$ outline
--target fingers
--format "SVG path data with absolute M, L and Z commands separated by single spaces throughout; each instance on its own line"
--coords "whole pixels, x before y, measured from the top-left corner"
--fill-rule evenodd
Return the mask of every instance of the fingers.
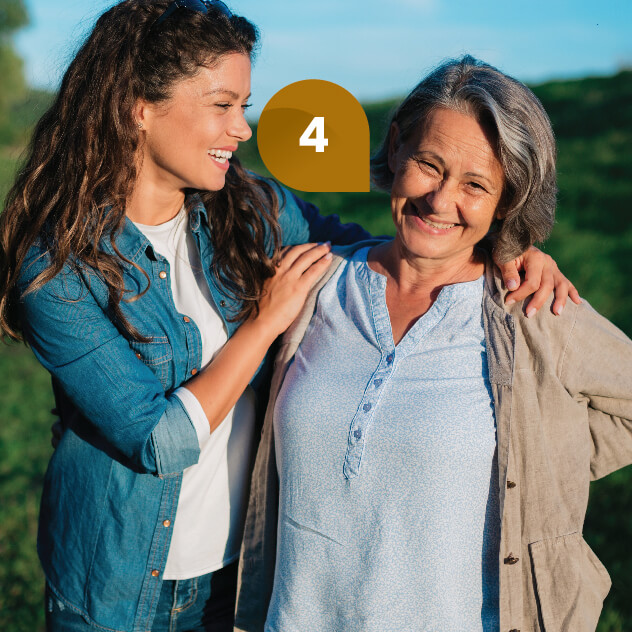
M 328 252 L 316 261 L 302 274 L 301 283 L 306 287 L 306 292 L 314 285 L 315 285 L 322 276 L 328 269 L 332 259 L 332 252 Z
M 549 267 L 545 267 L 540 278 L 539 287 L 535 292 L 525 308 L 526 317 L 531 317 L 546 303 L 554 289 L 555 285 L 553 273 Z M 527 285 L 525 278 L 525 285 Z
M 571 299 L 574 303 L 578 305 L 582 303 L 582 299 L 581 299 L 578 291 L 571 283 L 569 290 L 569 295 Z
M 325 242 L 320 244 L 310 243 L 287 247 L 283 249 L 280 261 L 277 264 L 278 267 L 287 270 L 294 267 L 295 264 L 302 268 L 301 273 L 315 261 L 331 250 L 331 246 L 330 242 Z
M 530 294 L 539 293 L 538 297 L 534 296 L 535 302 L 531 301 L 529 307 L 536 310 L 527 315 L 533 315 L 542 305 L 548 295 L 552 292 L 554 285 L 553 276 L 551 272 L 551 264 L 557 267 L 552 258 L 535 248 L 530 248 L 524 256 L 524 262 L 519 258 L 509 263 L 515 265 L 517 270 L 520 265 L 524 265 L 525 277 L 518 289 L 508 294 L 505 300 L 506 306 L 527 298 Z
M 513 260 L 505 264 L 499 265 L 499 267 L 505 287 L 511 291 L 516 290 L 520 286 L 521 280 L 517 265 L 517 260 Z
M 531 294 L 534 294 L 526 306 L 525 312 L 528 317 L 532 316 L 549 300 L 551 293 L 555 291 L 555 299 L 552 306 L 553 313 L 557 315 L 561 314 L 569 296 L 574 303 L 580 304 L 581 300 L 575 287 L 560 271 L 555 261 L 549 256 L 532 247 L 525 255 L 524 265 L 525 269 L 525 279 L 517 290 L 508 294 L 505 301 L 507 305 L 524 299 Z M 517 263 L 517 260 L 509 263 Z

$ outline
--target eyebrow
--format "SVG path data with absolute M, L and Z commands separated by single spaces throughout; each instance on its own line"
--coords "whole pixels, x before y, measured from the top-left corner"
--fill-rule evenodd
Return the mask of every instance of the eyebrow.
M 412 154 L 413 159 L 421 159 L 425 156 L 431 157 L 437 161 L 441 166 L 445 168 L 445 163 L 441 156 L 429 150 L 421 150 Z M 466 172 L 464 175 L 468 177 L 474 177 L 482 180 L 486 182 L 492 188 L 494 188 L 493 182 L 487 177 L 481 174 L 474 172 Z
M 234 91 L 223 88 L 217 88 L 203 93 L 203 96 L 213 96 L 219 94 L 224 94 L 230 97 L 235 100 L 239 100 L 239 95 Z M 246 98 L 246 100 L 251 99 L 251 93 L 249 93 Z

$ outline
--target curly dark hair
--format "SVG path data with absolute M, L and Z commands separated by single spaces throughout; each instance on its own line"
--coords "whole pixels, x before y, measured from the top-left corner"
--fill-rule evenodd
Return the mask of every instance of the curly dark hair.
M 141 138 L 132 112 L 139 98 L 153 104 L 168 100 L 175 82 L 195 75 L 201 66 L 211 67 L 221 56 L 235 52 L 253 57 L 258 39 L 257 28 L 243 17 L 226 15 L 209 5 L 208 14 L 180 8 L 163 21 L 156 22 L 168 5 L 168 1 L 127 0 L 116 5 L 101 16 L 67 70 L 54 103 L 36 125 L 25 162 L 7 196 L 5 210 L 0 216 L 0 331 L 4 338 L 22 339 L 23 328 L 18 318 L 16 284 L 29 249 L 37 243 L 43 246 L 52 264 L 33 280 L 26 291 L 34 291 L 59 274 L 64 266 L 89 267 L 107 284 L 110 306 L 117 324 L 135 340 L 145 339 L 124 317 L 119 303 L 136 299 L 139 295 L 130 296 L 124 285 L 123 262 L 131 263 L 116 248 L 115 240 L 125 224 L 126 201 L 133 190 L 137 175 L 136 155 Z M 199 191 L 212 221 L 213 272 L 243 304 L 234 320 L 243 320 L 256 310 L 265 280 L 274 274 L 273 260 L 280 248 L 280 231 L 277 220 L 279 200 L 272 186 L 245 171 L 233 157 L 223 190 L 213 192 Z M 116 255 L 105 252 L 101 244 L 108 239 Z

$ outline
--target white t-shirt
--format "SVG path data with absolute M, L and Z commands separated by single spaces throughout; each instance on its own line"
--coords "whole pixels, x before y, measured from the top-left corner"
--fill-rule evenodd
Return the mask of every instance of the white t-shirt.
M 182 484 L 171 543 L 163 579 L 175 580 L 188 579 L 206 574 L 223 567 L 238 558 L 247 504 L 248 479 L 254 443 L 254 392 L 248 387 L 235 406 L 218 427 L 211 434 L 208 420 L 197 398 L 183 386 L 174 391 L 185 407 L 196 429 L 201 451 L 198 463 L 184 470 Z M 176 217 L 166 223 L 154 226 L 135 224 L 151 243 L 155 251 L 167 259 L 170 271 L 170 281 L 175 307 L 184 316 L 188 316 L 198 327 L 202 340 L 202 369 L 210 362 L 227 341 L 226 329 L 214 303 L 204 276 L 195 238 L 188 226 L 188 215 L 183 207 Z

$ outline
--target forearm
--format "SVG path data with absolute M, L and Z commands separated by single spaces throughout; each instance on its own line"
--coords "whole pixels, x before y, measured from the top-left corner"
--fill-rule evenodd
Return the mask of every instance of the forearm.
M 226 343 L 212 362 L 184 385 L 198 400 L 207 418 L 211 433 L 217 428 L 235 405 L 263 360 L 270 346 L 276 337 L 277 333 L 260 318 L 254 318 L 245 322 Z

